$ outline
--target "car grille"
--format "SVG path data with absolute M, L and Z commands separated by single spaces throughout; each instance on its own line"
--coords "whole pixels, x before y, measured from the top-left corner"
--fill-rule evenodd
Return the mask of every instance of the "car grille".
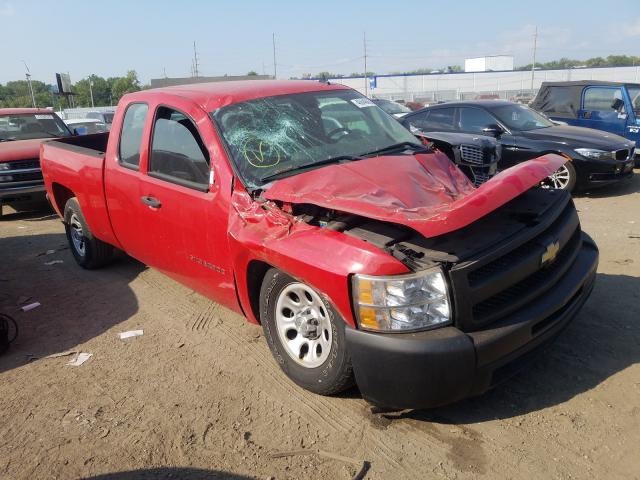
M 488 252 L 454 266 L 450 271 L 450 275 L 454 293 L 457 318 L 460 328 L 466 331 L 473 331 L 518 312 L 531 302 L 544 297 L 570 268 L 579 252 L 582 239 L 578 216 L 570 196 L 564 191 L 562 201 L 534 222 L 515 238 L 507 241 Z M 552 245 L 558 248 L 555 258 L 547 262 L 542 262 L 543 256 Z
M 461 159 L 465 162 L 472 164 L 479 165 L 483 165 L 486 163 L 490 163 L 490 161 L 485 161 L 485 160 L 482 148 L 476 146 L 470 145 L 460 145 Z
M 17 189 L 23 187 L 27 188 L 43 184 L 43 178 L 38 158 L 8 162 L 9 166 L 9 170 L 0 170 L 0 190 L 6 190 Z

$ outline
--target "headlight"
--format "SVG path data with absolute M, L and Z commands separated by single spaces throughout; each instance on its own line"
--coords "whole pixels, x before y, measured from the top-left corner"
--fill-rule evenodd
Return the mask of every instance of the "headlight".
M 421 330 L 441 326 L 451 322 L 451 311 L 447 284 L 442 270 L 437 267 L 413 274 L 382 277 L 355 274 L 352 281 L 356 314 L 359 325 L 362 329 L 377 331 L 408 331 Z
M 586 158 L 603 160 L 608 159 L 613 159 L 613 152 L 609 151 L 605 151 L 597 149 L 585 148 L 579 148 L 574 151 Z
M 10 164 L 8 163 L 0 163 L 0 171 L 7 170 L 11 169 L 10 168 Z

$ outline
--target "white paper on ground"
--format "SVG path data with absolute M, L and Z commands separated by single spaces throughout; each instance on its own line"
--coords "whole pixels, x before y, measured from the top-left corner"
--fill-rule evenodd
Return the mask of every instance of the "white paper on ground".
M 63 260 L 51 260 L 53 261 L 45 262 L 44 265 L 49 266 L 57 264 L 62 264 L 63 262 Z
M 42 305 L 38 302 L 34 302 L 34 303 L 29 304 L 22 307 L 21 309 L 25 312 L 32 310 Z
M 56 253 L 56 250 L 52 249 L 51 250 L 47 250 L 45 253 L 46 255 L 50 255 Z
M 133 331 L 128 331 L 119 333 L 119 338 L 122 339 L 126 339 L 131 337 L 142 336 L 144 332 L 142 331 L 144 330 L 131 330 Z
M 79 366 L 86 362 L 93 354 L 92 353 L 88 353 L 80 352 L 82 353 L 78 353 L 77 357 L 66 364 L 69 366 Z

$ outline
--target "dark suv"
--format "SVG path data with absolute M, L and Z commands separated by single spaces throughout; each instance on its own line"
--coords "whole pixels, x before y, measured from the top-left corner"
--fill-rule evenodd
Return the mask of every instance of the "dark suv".
M 546 153 L 557 153 L 571 160 L 546 181 L 547 186 L 571 191 L 575 188 L 586 189 L 619 181 L 633 175 L 634 142 L 614 134 L 591 129 L 557 124 L 525 105 L 499 100 L 455 102 L 425 108 L 405 116 L 400 121 L 416 135 L 428 139 L 433 135 L 443 132 L 461 132 L 497 138 L 502 148 L 502 157 L 497 167 L 501 170 Z

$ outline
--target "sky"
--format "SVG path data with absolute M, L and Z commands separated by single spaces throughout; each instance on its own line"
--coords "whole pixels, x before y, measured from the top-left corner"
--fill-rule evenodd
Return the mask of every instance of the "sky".
M 55 72 L 69 72 L 73 83 L 93 73 L 104 77 L 125 75 L 132 68 L 144 84 L 152 78 L 190 76 L 194 41 L 197 45 L 200 76 L 247 74 L 249 70 L 273 75 L 272 34 L 275 34 L 277 77 L 284 78 L 323 71 L 346 74 L 363 71 L 364 40 L 366 32 L 368 70 L 380 73 L 463 64 L 466 57 L 500 54 L 514 54 L 516 66 L 531 63 L 534 28 L 538 28 L 538 62 L 568 57 L 580 59 L 611 54 L 640 54 L 640 11 L 635 0 L 618 0 L 612 4 L 601 0 L 530 0 L 526 2 L 461 0 L 447 2 L 426 0 L 356 2 L 327 0 L 307 2 L 301 0 L 237 1 L 136 1 L 0 0 L 0 83 L 25 78 L 25 61 L 35 79 L 55 84 Z

